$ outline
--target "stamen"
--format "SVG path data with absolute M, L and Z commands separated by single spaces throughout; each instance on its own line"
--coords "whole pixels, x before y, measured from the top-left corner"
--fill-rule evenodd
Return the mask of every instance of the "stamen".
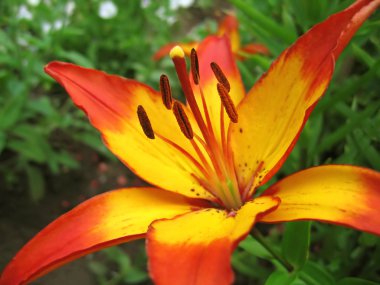
M 194 83 L 197 85 L 199 84 L 199 76 L 200 78 L 199 69 L 199 63 L 197 54 L 195 49 L 193 48 L 191 51 L 190 60 L 191 58 L 191 71 Z
M 189 153 L 184 149 L 174 142 L 164 137 L 158 133 L 157 132 L 157 137 L 161 139 L 166 143 L 177 150 L 181 153 L 188 159 L 192 162 L 196 169 L 201 173 L 205 174 L 207 173 L 205 168 Z
M 137 113 L 139 121 L 145 135 L 150 139 L 155 139 L 154 131 L 153 131 L 151 123 L 145 110 L 143 107 L 144 106 L 139 105 L 137 109 Z
M 181 130 L 184 135 L 189 139 L 193 139 L 193 131 L 188 118 L 180 102 L 175 101 L 173 105 L 173 111 Z
M 176 71 L 189 106 L 194 116 L 194 118 L 207 144 L 211 154 L 210 158 L 217 174 L 222 180 L 222 169 L 223 161 L 218 151 L 218 145 L 214 136 L 211 136 L 209 130 L 206 125 L 204 121 L 193 92 L 187 72 L 186 66 L 186 62 L 184 56 L 184 52 L 180 46 L 176 46 L 171 50 L 170 55 L 175 66 Z
M 233 102 L 230 96 L 229 95 L 227 90 L 223 84 L 219 83 L 217 85 L 217 89 L 223 105 L 230 119 L 233 123 L 237 123 L 238 121 L 238 114 L 235 107 Z
M 172 96 L 171 89 L 168 77 L 167 76 L 163 74 L 160 78 L 160 91 L 162 95 L 162 99 L 163 103 L 168 110 L 170 110 L 172 107 Z
M 208 131 L 196 101 L 190 82 L 186 67 L 186 62 L 184 56 L 184 51 L 180 46 L 176 46 L 170 51 L 170 55 L 175 66 L 176 71 L 179 79 L 185 96 L 196 121 L 202 133 L 203 136 L 207 141 L 209 136 Z
M 210 65 L 216 78 L 220 84 L 221 83 L 224 86 L 228 93 L 229 91 L 230 93 L 230 84 L 227 78 L 224 74 L 222 70 L 217 63 L 213 62 Z

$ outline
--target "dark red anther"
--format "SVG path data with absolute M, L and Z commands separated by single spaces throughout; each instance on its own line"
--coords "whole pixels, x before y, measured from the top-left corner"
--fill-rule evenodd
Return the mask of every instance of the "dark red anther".
M 150 139 L 155 139 L 155 137 L 153 129 L 151 125 L 151 123 L 145 110 L 143 107 L 144 106 L 139 105 L 137 109 L 137 113 L 139 121 L 145 135 Z
M 163 74 L 160 78 L 160 91 L 162 95 L 162 99 L 163 103 L 168 110 L 170 110 L 172 107 L 172 96 L 171 89 L 168 77 L 167 76 Z

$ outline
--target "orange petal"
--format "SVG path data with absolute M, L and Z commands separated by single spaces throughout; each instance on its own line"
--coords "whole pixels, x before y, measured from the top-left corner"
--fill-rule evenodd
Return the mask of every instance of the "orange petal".
M 154 222 L 149 229 L 147 236 L 147 250 L 149 258 L 149 268 L 152 279 L 158 285 L 216 285 L 231 284 L 234 279 L 230 264 L 230 256 L 237 245 L 249 232 L 258 217 L 272 210 L 277 206 L 279 201 L 271 197 L 263 197 L 247 203 L 235 213 L 228 213 L 224 210 L 212 209 L 207 209 L 183 215 L 171 220 L 162 220 Z
M 227 15 L 219 24 L 218 28 L 217 35 L 220 36 L 226 35 L 230 40 L 233 53 L 237 53 L 239 51 L 240 47 L 239 23 L 236 17 L 232 15 Z
M 67 91 L 76 105 L 84 110 L 92 123 L 102 134 L 104 140 L 109 149 L 133 171 L 142 178 L 159 187 L 193 197 L 201 197 L 210 199 L 213 197 L 203 189 L 194 178 L 192 174 L 202 177 L 202 173 L 188 156 L 163 140 L 158 136 L 153 140 L 147 138 L 141 128 L 137 114 L 138 105 L 142 105 L 146 111 L 153 127 L 154 132 L 178 144 L 198 162 L 198 157 L 189 140 L 182 134 L 172 111 L 167 110 L 162 102 L 161 95 L 149 87 L 139 82 L 66 63 L 58 62 L 52 62 L 45 68 L 46 72 L 59 82 Z M 193 123 L 193 131 L 197 132 L 196 125 Z M 188 119 L 192 119 L 190 113 Z
M 159 60 L 164 57 L 169 55 L 171 49 L 176 46 L 179 45 L 184 50 L 185 54 L 189 56 L 192 48 L 197 48 L 198 44 L 198 42 L 193 41 L 195 42 L 185 43 L 169 43 L 160 48 L 153 56 L 154 61 L 155 60 Z
M 303 36 L 299 38 L 295 44 L 283 52 L 280 56 L 272 65 L 268 72 L 254 86 L 238 107 L 239 123 L 231 126 L 229 135 L 241 188 L 260 185 L 268 181 L 281 166 L 294 146 L 304 125 L 316 103 L 324 93 L 330 81 L 334 68 L 335 60 L 358 28 L 380 4 L 379 0 L 360 0 L 345 10 L 332 16 L 322 23 L 315 26 Z M 252 178 L 255 173 L 257 178 Z
M 21 249 L 8 265 L 2 274 L 0 280 L 0 285 L 12 285 L 28 283 L 62 265 L 91 252 L 110 246 L 142 237 L 146 232 L 151 222 L 157 219 L 172 218 L 180 214 L 190 212 L 195 205 L 191 205 L 189 200 L 182 196 L 158 189 L 150 188 L 132 188 L 128 189 L 122 189 L 105 193 L 88 200 L 76 207 L 53 222 L 40 232 Z
M 241 101 L 245 94 L 244 86 L 243 86 L 239 70 L 237 68 L 233 54 L 227 37 L 208 36 L 203 42 L 201 42 L 197 50 L 199 62 L 200 86 L 194 85 L 191 77 L 192 87 L 199 106 L 202 112 L 204 113 L 199 86 L 202 88 L 213 129 L 218 138 L 220 137 L 220 115 L 221 101 L 217 89 L 217 84 L 218 82 L 210 66 L 213 61 L 218 64 L 227 78 L 231 86 L 230 97 L 236 106 Z M 228 128 L 228 122 L 224 125 Z M 227 113 L 224 117 L 228 119 Z
M 262 44 L 257 43 L 253 43 L 243 46 L 239 51 L 248 54 L 258 54 L 269 55 L 270 53 L 269 49 L 266 46 Z
M 298 172 L 278 182 L 265 191 L 264 195 L 279 197 L 281 200 L 280 206 L 274 211 L 265 216 L 260 220 L 263 222 L 279 222 L 299 220 L 317 220 L 346 226 L 375 234 L 380 235 L 380 212 L 379 208 L 380 202 L 380 173 L 369 169 L 359 167 L 339 165 L 327 165 L 312 168 Z

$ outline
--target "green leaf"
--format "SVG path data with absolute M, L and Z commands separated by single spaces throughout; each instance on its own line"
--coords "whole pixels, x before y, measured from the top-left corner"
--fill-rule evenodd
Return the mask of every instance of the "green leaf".
M 10 128 L 17 123 L 17 121 L 21 118 L 22 112 L 23 107 L 26 100 L 25 96 L 22 94 L 18 94 L 11 97 L 0 110 L 0 130 L 5 130 Z
M 282 242 L 282 249 L 283 257 L 297 270 L 303 267 L 307 260 L 309 252 L 310 238 L 310 234 L 311 222 L 290 222 L 285 225 L 285 231 L 284 236 Z
M 297 275 L 293 273 L 294 274 L 287 273 L 289 272 L 276 271 L 272 273 L 267 280 L 266 279 L 265 285 L 280 285 L 278 284 L 285 285 L 290 285 L 295 280 Z
M 79 53 L 74 51 L 70 51 L 60 50 L 57 55 L 59 57 L 63 59 L 68 60 L 76 64 L 89 68 L 94 68 L 94 66 L 92 62 L 87 58 L 83 55 Z
M 9 36 L 6 32 L 3 31 L 7 29 L 1 29 L 0 32 L 0 48 L 3 47 L 4 47 L 9 50 L 12 50 L 17 48 Z
M 269 260 L 273 259 L 272 255 L 269 253 L 267 249 L 263 246 L 255 239 L 250 235 L 248 235 L 246 239 L 242 241 L 239 245 L 239 247 L 243 249 L 247 252 L 255 256 L 265 259 Z
M 335 285 L 335 280 L 333 276 L 322 266 L 314 262 L 308 261 L 299 273 L 299 276 L 309 285 Z
M 365 158 L 374 169 L 380 169 L 380 155 L 377 149 L 376 149 L 371 145 L 371 141 L 365 136 L 361 130 L 358 130 L 358 132 L 354 132 L 353 137 L 353 141 L 363 157 Z
M 380 242 L 380 238 L 378 236 L 371 234 L 363 232 L 360 237 L 359 241 L 361 245 L 368 247 L 372 247 L 376 245 L 379 240 Z
M 45 163 L 47 159 L 45 153 L 43 149 L 40 145 L 34 144 L 34 142 L 21 140 L 19 139 L 11 139 L 7 145 L 10 149 L 16 152 L 28 160 L 31 160 L 40 163 Z
M 39 163 L 43 163 L 48 161 L 54 152 L 50 145 L 46 134 L 44 134 L 41 128 L 34 127 L 29 124 L 22 124 L 15 126 L 12 130 L 12 135 L 18 138 L 12 138 L 8 144 L 9 148 L 17 152 L 29 160 L 32 160 Z
M 241 62 L 237 62 L 238 66 L 242 76 L 244 82 L 247 89 L 251 87 L 254 83 L 256 80 L 256 79 L 252 73 L 246 65 L 245 63 Z
M 29 165 L 26 168 L 26 169 L 28 180 L 29 191 L 30 197 L 33 202 L 37 202 L 41 200 L 43 197 L 45 193 L 45 181 L 41 171 L 36 167 Z
M 104 145 L 96 132 L 84 132 L 78 133 L 80 132 L 76 133 L 73 133 L 72 136 L 75 140 L 79 141 L 87 145 L 103 155 L 104 155 L 111 160 L 115 159 L 113 155 L 108 150 Z
M 29 109 L 44 116 L 49 117 L 58 116 L 58 112 L 56 110 L 53 106 L 51 100 L 47 97 L 42 97 L 28 102 L 28 109 Z
M 61 164 L 71 169 L 77 169 L 79 166 L 79 164 L 77 160 L 72 157 L 69 153 L 63 150 L 54 154 L 55 155 L 55 159 Z
M 292 30 L 288 30 L 276 22 L 271 19 L 271 18 L 266 16 L 253 6 L 241 0 L 230 0 L 231 3 L 243 13 L 247 15 L 249 18 L 267 31 L 274 37 L 282 39 L 285 43 L 290 44 L 298 37 Z
M 376 102 L 375 104 L 369 105 L 366 109 L 361 112 L 355 112 L 351 110 L 352 115 L 345 125 L 341 127 L 334 132 L 324 137 L 323 141 L 321 143 L 318 148 L 318 152 L 323 152 L 328 150 L 332 148 L 336 144 L 344 139 L 348 134 L 352 133 L 355 128 L 358 128 L 363 125 L 363 120 L 369 117 L 371 117 L 374 112 L 379 108 L 380 104 Z
M 0 155 L 4 149 L 6 145 L 6 142 L 7 138 L 5 133 L 0 131 Z
M 379 285 L 380 283 L 377 283 L 370 281 L 358 278 L 349 277 L 341 279 L 337 283 L 337 285 Z
M 129 273 L 125 275 L 124 280 L 125 282 L 129 284 L 133 284 L 140 283 L 148 279 L 148 274 L 144 271 L 141 269 L 136 268 L 132 267 L 128 272 Z
M 351 46 L 353 52 L 356 57 L 363 63 L 369 67 L 372 67 L 375 63 L 376 62 L 374 58 L 372 58 L 370 54 L 358 45 L 354 43 Z

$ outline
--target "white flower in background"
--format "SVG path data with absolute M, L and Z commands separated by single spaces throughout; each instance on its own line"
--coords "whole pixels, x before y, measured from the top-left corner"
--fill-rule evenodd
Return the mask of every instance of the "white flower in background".
M 172 15 L 167 15 L 167 11 L 163 8 L 165 7 L 161 7 L 155 11 L 155 13 L 160 19 L 165 20 L 168 24 L 172 24 L 176 21 L 176 17 Z
M 142 8 L 146 8 L 151 4 L 151 0 L 141 0 L 141 6 Z
M 44 34 L 45 32 L 45 34 L 49 33 L 52 28 L 52 24 L 51 24 L 47 22 L 43 22 L 41 27 Z
M 170 0 L 169 3 L 170 9 L 175 10 L 176 10 L 181 7 L 186 8 L 190 7 L 194 2 L 194 0 Z
M 76 2 L 70 1 L 65 5 L 65 11 L 68 16 L 71 16 L 72 15 L 74 11 L 76 6 L 75 3 Z
M 98 13 L 101 18 L 105 19 L 109 19 L 114 17 L 117 13 L 117 6 L 111 1 L 105 1 L 100 4 Z
M 28 46 L 28 42 L 24 39 L 26 38 L 17 37 L 16 41 L 19 46 L 26 47 Z
M 36 6 L 40 4 L 40 0 L 27 0 L 27 3 L 32 6 Z
M 60 30 L 64 25 L 64 24 L 63 20 L 56 20 L 55 22 L 51 23 L 47 22 L 43 22 L 41 26 L 42 32 L 46 34 L 52 31 L 56 30 Z
M 32 13 L 31 13 L 27 7 L 28 6 L 23 5 L 22 4 L 19 8 L 17 16 L 17 18 L 22 19 L 26 19 L 31 20 L 33 17 Z
M 164 19 L 166 16 L 165 9 L 162 7 L 161 7 L 155 11 L 155 13 L 160 19 Z
M 63 21 L 61 20 L 56 20 L 53 24 L 54 30 L 58 30 L 62 28 L 63 26 Z

